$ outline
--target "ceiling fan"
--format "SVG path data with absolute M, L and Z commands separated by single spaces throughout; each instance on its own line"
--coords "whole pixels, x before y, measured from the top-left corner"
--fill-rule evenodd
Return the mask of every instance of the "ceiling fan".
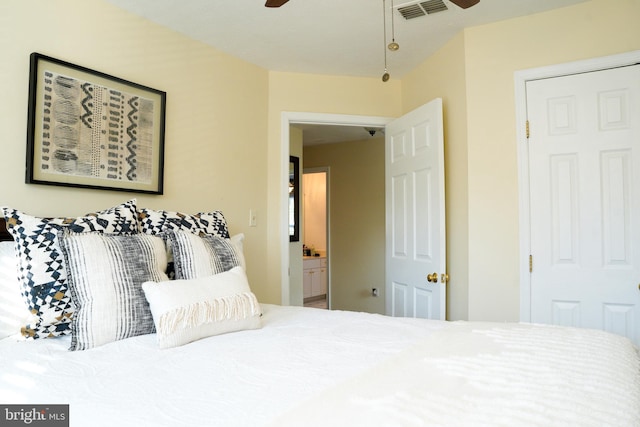
M 475 5 L 481 0 L 449 0 L 454 4 L 461 8 L 465 9 Z M 288 0 L 266 0 L 265 7 L 276 8 L 281 6 L 288 2 Z
M 464 9 L 468 8 L 477 4 L 481 0 L 450 0 L 451 2 L 452 3 L 463 9 Z
M 264 7 L 275 8 L 279 7 L 285 4 L 289 0 L 267 0 Z

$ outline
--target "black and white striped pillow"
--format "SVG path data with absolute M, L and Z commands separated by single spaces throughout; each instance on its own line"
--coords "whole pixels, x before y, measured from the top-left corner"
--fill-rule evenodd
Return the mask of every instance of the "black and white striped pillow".
M 152 315 L 141 285 L 147 281 L 168 281 L 165 271 L 167 264 L 167 257 L 164 241 L 160 237 L 141 234 L 127 236 L 92 233 L 74 234 L 62 231 L 59 235 L 60 244 L 66 261 L 69 287 L 72 300 L 76 307 L 72 322 L 72 340 L 70 350 L 85 350 L 111 342 L 139 335 L 154 333 L 155 329 Z
M 226 239 L 213 235 L 196 235 L 189 232 L 175 230 L 165 232 L 174 261 L 175 279 L 194 279 L 224 272 L 238 266 L 244 267 L 243 255 L 234 245 L 231 239 Z
M 155 210 L 147 208 L 141 208 L 138 212 L 138 219 L 142 233 L 161 236 L 170 231 L 183 231 L 192 233 L 198 235 L 214 235 L 224 238 L 229 238 L 228 228 L 225 217 L 222 212 L 218 210 L 210 212 L 202 212 L 194 214 L 161 210 Z M 168 269 L 167 273 L 171 279 L 176 278 L 174 274 L 174 263 L 173 256 L 169 247 L 168 260 Z

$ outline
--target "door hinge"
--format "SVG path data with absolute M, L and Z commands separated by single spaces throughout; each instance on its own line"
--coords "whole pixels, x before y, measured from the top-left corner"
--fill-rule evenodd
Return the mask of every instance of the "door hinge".
M 531 274 L 533 267 L 533 259 L 532 255 L 529 255 L 529 271 Z
M 526 122 L 526 138 L 529 139 L 530 135 L 530 125 L 528 119 Z

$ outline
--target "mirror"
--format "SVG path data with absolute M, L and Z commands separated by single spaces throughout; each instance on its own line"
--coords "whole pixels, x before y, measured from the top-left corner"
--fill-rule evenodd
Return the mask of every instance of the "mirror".
M 289 230 L 290 242 L 295 242 L 299 241 L 299 222 L 300 200 L 299 195 L 300 191 L 299 164 L 299 158 L 294 156 L 290 156 L 289 171 L 289 202 L 288 206 L 289 210 Z

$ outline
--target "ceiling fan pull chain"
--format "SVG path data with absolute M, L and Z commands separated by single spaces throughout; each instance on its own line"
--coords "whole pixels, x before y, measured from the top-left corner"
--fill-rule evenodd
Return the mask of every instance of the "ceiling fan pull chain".
M 383 82 L 387 82 L 389 80 L 390 76 L 387 70 L 387 66 L 386 35 L 386 4 L 385 0 L 382 0 L 383 8 L 383 35 L 384 63 L 384 72 L 382 76 L 382 80 Z
M 392 38 L 392 42 L 388 44 L 388 49 L 391 51 L 395 51 L 399 49 L 399 44 L 395 42 L 395 37 L 394 16 L 394 2 L 395 1 L 391 0 L 391 18 Z

